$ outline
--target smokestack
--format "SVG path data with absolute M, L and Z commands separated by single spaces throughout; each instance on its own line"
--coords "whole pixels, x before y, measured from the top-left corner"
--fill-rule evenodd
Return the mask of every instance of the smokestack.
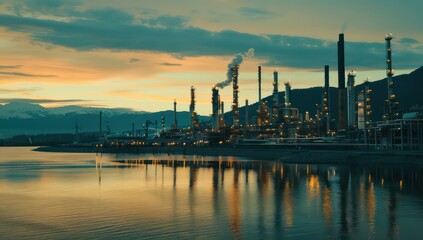
M 329 65 L 325 65 L 324 67 L 325 71 L 325 88 L 329 89 L 329 84 L 330 86 L 329 81 Z
M 239 93 L 238 86 L 238 75 L 239 65 L 236 65 L 231 68 L 233 84 L 233 110 L 233 121 L 234 127 L 238 127 L 239 125 L 239 114 L 238 105 L 239 107 L 238 100 L 238 91 Z
M 344 35 L 342 32 L 340 35 L 339 33 L 338 50 L 338 94 L 339 98 L 338 103 L 338 130 L 346 130 L 347 126 L 347 97 L 345 85 L 345 66 L 344 43 Z
M 258 106 L 260 109 L 261 97 L 262 97 L 261 94 L 261 66 L 258 66 Z
M 290 108 L 291 106 L 290 96 L 291 94 L 291 86 L 289 81 L 287 82 L 285 82 L 285 108 Z
M 176 98 L 174 101 L 174 130 L 177 130 L 178 129 L 177 122 L 177 114 L 176 105 L 177 107 Z
M 345 88 L 345 63 L 344 44 L 344 35 L 342 32 L 340 35 L 339 33 L 338 48 L 338 88 Z
M 355 88 L 354 83 L 355 85 L 355 80 L 356 72 L 352 70 L 348 73 L 347 92 L 347 105 L 348 127 L 349 129 L 353 129 L 355 127 L 356 123 L 356 103 Z
M 218 131 L 219 129 L 219 90 L 215 87 L 216 88 L 212 88 L 212 128 L 214 131 Z

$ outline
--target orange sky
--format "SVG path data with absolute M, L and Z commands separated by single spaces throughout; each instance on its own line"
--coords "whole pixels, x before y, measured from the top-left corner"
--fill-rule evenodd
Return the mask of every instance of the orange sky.
M 150 30 L 158 30 L 210 32 L 212 37 L 224 30 L 232 30 L 241 37 L 260 36 L 271 39 L 272 35 L 297 36 L 301 40 L 309 37 L 335 43 L 339 30 L 346 29 L 347 49 L 349 41 L 368 44 L 371 52 L 372 46 L 383 46 L 385 32 L 396 29 L 397 37 L 393 43 L 393 54 L 394 70 L 397 62 L 399 66 L 395 74 L 408 73 L 421 64 L 423 59 L 422 34 L 412 23 L 415 17 L 405 13 L 412 7 L 396 12 L 405 19 L 389 19 L 382 25 L 380 18 L 365 16 L 355 7 L 344 16 L 335 11 L 332 19 L 322 15 L 347 7 L 342 3 L 332 4 L 330 8 L 314 9 L 316 3 L 288 3 L 284 6 L 276 0 L 258 4 L 253 1 L 230 1 L 218 0 L 209 2 L 211 8 L 205 10 L 201 1 L 182 0 L 178 6 L 158 1 L 106 1 L 58 1 L 56 5 L 49 5 L 50 1 L 21 1 L 23 2 L 4 1 L 0 6 L 4 23 L 0 25 L 0 50 L 1 54 L 0 65 L 1 98 L 20 98 L 60 100 L 69 99 L 79 99 L 75 104 L 87 106 L 123 107 L 146 111 L 171 110 L 174 98 L 179 104 L 177 109 L 188 111 L 190 86 L 195 86 L 197 97 L 197 111 L 205 116 L 211 113 L 211 88 L 215 83 L 225 80 L 227 65 L 236 53 L 247 50 L 226 48 L 220 53 L 210 52 L 211 43 L 206 42 L 183 51 L 169 49 L 163 44 L 163 50 L 148 50 L 138 46 L 126 47 L 124 43 L 122 49 L 114 47 L 107 49 L 102 42 L 113 43 L 113 39 L 97 39 L 90 45 L 72 45 L 86 40 L 80 37 L 68 42 L 65 36 L 48 32 L 56 29 L 36 25 L 38 20 L 47 20 L 53 23 L 71 23 L 76 19 L 90 18 L 95 13 L 95 21 L 108 23 L 95 11 L 106 9 L 123 15 L 118 20 L 129 16 L 135 18 L 129 27 L 147 24 Z M 303 51 L 310 51 L 310 46 L 291 51 L 286 56 L 276 57 L 272 55 L 272 50 L 264 52 L 252 41 L 249 47 L 257 49 L 255 57 L 246 59 L 240 68 L 240 104 L 247 98 L 251 103 L 257 101 L 256 78 L 257 65 L 263 65 L 263 96 L 271 94 L 274 69 L 279 70 L 280 91 L 284 82 L 290 79 L 293 89 L 323 85 L 323 72 L 314 67 L 295 65 L 308 58 Z M 382 68 L 367 67 L 359 62 L 360 56 L 352 56 L 351 62 L 356 66 L 358 85 L 368 76 L 372 80 L 384 79 L 383 49 L 376 49 Z M 156 38 L 150 47 L 155 48 L 164 42 L 180 44 L 178 40 Z M 221 99 L 227 102 L 231 101 L 231 86 L 221 91 Z M 337 86 L 336 65 L 331 65 L 331 86 Z M 223 4 L 228 8 L 223 10 L 212 8 Z M 384 7 L 369 4 L 369 10 Z M 287 61 L 296 57 L 296 50 L 300 59 L 293 62 Z M 58 106 L 64 103 L 50 103 L 43 106 Z M 172 26 L 163 24 L 173 24 L 180 20 L 182 25 Z M 329 1 L 323 0 L 320 6 L 328 6 Z M 323 68 L 326 62 L 314 64 Z M 232 44 L 229 39 L 224 39 L 225 44 Z M 336 50 L 329 49 L 331 57 Z M 170 17 L 162 19 L 159 23 L 160 16 Z M 30 19 L 32 23 L 21 23 Z M 91 46 L 98 43 L 100 47 Z M 187 35 L 187 45 L 190 39 Z M 286 59 L 287 65 L 282 64 Z

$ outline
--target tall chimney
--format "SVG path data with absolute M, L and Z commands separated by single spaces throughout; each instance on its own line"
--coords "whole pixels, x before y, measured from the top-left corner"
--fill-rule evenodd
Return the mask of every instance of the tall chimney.
M 234 65 L 236 66 L 231 67 L 232 76 L 233 86 L 233 103 L 232 107 L 233 113 L 233 124 L 236 129 L 239 125 L 239 114 L 238 105 L 239 107 L 238 100 L 238 91 L 239 93 L 238 87 L 239 89 L 238 82 L 238 75 L 239 65 Z
M 338 129 L 339 131 L 346 130 L 347 126 L 347 97 L 345 85 L 345 66 L 344 43 L 344 35 L 342 32 L 340 35 L 339 33 L 338 50 L 338 97 L 339 95 L 338 104 Z
M 178 129 L 177 122 L 177 114 L 176 105 L 177 107 L 176 98 L 174 101 L 174 130 L 177 130 Z
M 219 129 L 219 90 L 215 87 L 213 88 L 212 89 L 212 128 L 214 131 L 218 131 Z

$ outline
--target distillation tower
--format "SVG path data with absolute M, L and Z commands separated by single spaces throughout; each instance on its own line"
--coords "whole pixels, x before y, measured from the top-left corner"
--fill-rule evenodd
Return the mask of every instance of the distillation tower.
M 325 65 L 324 68 L 324 79 L 323 98 L 323 104 L 322 102 L 323 110 L 323 115 L 326 126 L 325 127 L 326 133 L 327 135 L 330 131 L 330 93 L 329 74 L 329 65 Z
M 361 91 L 358 96 L 357 103 L 357 107 L 358 123 L 357 127 L 361 130 L 364 130 L 370 122 L 370 118 L 372 113 L 371 106 L 371 94 L 372 90 L 370 88 L 370 84 L 368 80 L 368 78 L 364 83 L 364 90 Z
M 197 113 L 195 111 L 195 89 L 192 85 L 191 87 L 191 100 L 189 108 L 190 110 L 191 129 L 196 130 L 198 130 L 198 120 Z
M 220 115 L 219 126 L 221 127 L 225 127 L 224 112 L 224 103 L 225 102 L 221 101 L 220 106 L 220 111 L 221 109 Z
M 261 91 L 261 66 L 258 66 L 258 108 L 260 108 L 261 98 L 262 100 Z
M 194 115 L 195 109 L 195 89 L 192 85 L 190 91 L 191 100 L 189 108 L 190 112 L 191 125 L 190 123 L 191 129 L 195 128 L 194 127 L 194 125 L 195 119 L 194 121 L 195 117 Z
M 387 120 L 395 119 L 397 113 L 398 103 L 396 100 L 396 96 L 394 92 L 394 83 L 392 78 L 394 74 L 394 70 L 392 68 L 392 51 L 391 47 L 392 33 L 390 33 L 385 36 L 386 44 L 386 72 L 387 74 L 388 96 L 387 100 L 385 102 L 385 110 L 384 119 Z
M 348 125 L 348 129 L 354 129 L 356 125 L 356 104 L 355 85 L 355 81 L 356 71 L 352 70 L 348 73 L 347 90 L 347 109 Z
M 219 107 L 220 103 L 219 90 L 215 87 L 213 88 L 212 89 L 212 128 L 214 131 L 218 131 L 219 129 Z
M 274 78 L 273 85 L 273 92 L 272 109 L 272 123 L 276 123 L 278 120 L 279 107 L 278 92 L 278 73 L 279 72 L 275 71 L 273 73 Z

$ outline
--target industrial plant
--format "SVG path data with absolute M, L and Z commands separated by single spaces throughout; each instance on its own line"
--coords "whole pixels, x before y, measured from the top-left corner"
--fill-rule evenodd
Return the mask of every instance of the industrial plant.
M 241 146 L 269 146 L 285 148 L 302 149 L 366 150 L 423 150 L 423 111 L 421 107 L 416 107 L 407 111 L 399 111 L 393 79 L 392 49 L 391 44 L 392 34 L 387 34 L 385 38 L 386 44 L 386 73 L 387 81 L 385 106 L 382 121 L 371 121 L 372 111 L 372 90 L 368 78 L 364 83 L 364 90 L 358 91 L 355 84 L 357 74 L 356 70 L 351 70 L 346 73 L 345 66 L 345 47 L 344 34 L 340 33 L 337 45 L 337 67 L 338 75 L 337 98 L 331 95 L 329 65 L 324 65 L 322 71 L 323 86 L 321 93 L 321 103 L 317 104 L 314 113 L 306 110 L 303 115 L 299 108 L 294 107 L 295 100 L 292 96 L 293 83 L 289 81 L 283 83 L 284 87 L 284 99 L 279 99 L 279 71 L 273 71 L 273 91 L 269 101 L 265 101 L 262 97 L 262 74 L 264 70 L 262 66 L 258 66 L 257 73 L 258 95 L 258 102 L 253 104 L 246 99 L 244 106 L 240 107 L 239 92 L 243 90 L 239 83 L 239 74 L 242 70 L 241 66 L 243 55 L 238 54 L 228 66 L 226 80 L 211 87 L 211 103 L 212 109 L 210 121 L 200 122 L 196 110 L 195 89 L 192 85 L 190 92 L 190 103 L 189 107 L 190 123 L 187 128 L 179 128 L 177 114 L 177 100 L 174 101 L 174 111 L 173 128 L 165 129 L 165 119 L 162 117 L 162 129 L 158 132 L 156 120 L 156 131 L 155 135 L 149 135 L 148 126 L 155 123 L 149 121 L 144 124 L 145 134 L 122 136 L 110 135 L 101 133 L 101 146 L 114 148 L 123 147 L 161 146 L 165 147 L 180 146 L 186 147 L 229 146 L 234 147 Z M 229 112 L 225 112 L 223 103 L 218 90 L 232 84 L 232 104 Z M 336 112 L 331 106 L 337 106 Z

